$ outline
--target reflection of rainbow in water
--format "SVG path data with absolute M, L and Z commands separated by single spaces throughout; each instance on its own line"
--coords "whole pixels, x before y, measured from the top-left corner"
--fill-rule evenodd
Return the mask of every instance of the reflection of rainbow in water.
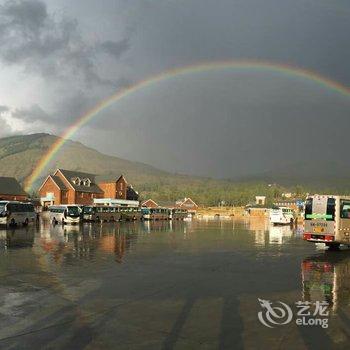
M 114 103 L 142 89 L 172 78 L 193 74 L 211 71 L 227 69 L 237 71 L 260 72 L 276 73 L 280 75 L 295 78 L 299 78 L 311 81 L 321 86 L 346 96 L 350 95 L 350 89 L 346 86 L 338 82 L 325 77 L 315 72 L 285 64 L 271 62 L 251 60 L 229 60 L 231 61 L 206 62 L 180 68 L 175 68 L 151 77 L 150 78 L 139 82 L 134 85 L 121 90 L 101 102 L 81 116 L 69 127 L 64 131 L 58 139 L 41 158 L 26 181 L 26 190 L 30 191 L 34 182 L 40 177 L 49 163 L 56 155 L 69 138 L 70 138 L 82 127 L 105 109 L 109 107 Z

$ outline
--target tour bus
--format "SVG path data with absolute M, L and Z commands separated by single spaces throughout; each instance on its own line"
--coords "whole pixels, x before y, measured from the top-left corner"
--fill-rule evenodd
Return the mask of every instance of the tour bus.
M 83 211 L 83 220 L 85 221 L 98 222 L 111 222 L 120 221 L 121 219 L 121 212 L 119 207 L 117 206 L 84 206 Z
M 81 212 L 80 208 L 76 205 L 54 205 L 49 207 L 49 216 L 50 220 L 54 225 L 58 223 L 65 224 L 79 224 L 80 222 L 81 216 Z
M 168 220 L 170 215 L 170 210 L 167 208 L 163 208 L 159 207 L 157 208 L 142 208 L 142 215 L 144 220 Z
M 169 209 L 169 219 L 174 220 L 183 220 L 188 217 L 188 211 L 187 209 L 173 208 L 171 209 Z
M 33 204 L 29 203 L 24 203 L 16 201 L 0 201 L 0 225 L 10 226 L 9 225 L 13 226 L 17 224 L 27 225 L 32 222 L 36 221 L 36 215 L 35 210 Z
M 137 207 L 120 207 L 121 216 L 121 220 L 130 221 L 141 220 L 142 218 L 141 208 Z
M 270 209 L 269 217 L 270 221 L 271 224 L 276 225 L 288 225 L 293 224 L 295 216 L 295 212 L 293 209 L 286 207 L 277 207 Z
M 310 242 L 323 243 L 332 248 L 337 248 L 341 244 L 350 245 L 350 196 L 324 195 L 315 195 L 307 198 L 305 205 L 304 230 L 303 238 Z

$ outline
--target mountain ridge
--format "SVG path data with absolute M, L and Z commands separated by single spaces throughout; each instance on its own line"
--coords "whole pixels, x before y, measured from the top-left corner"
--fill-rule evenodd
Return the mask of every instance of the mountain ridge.
M 44 178 L 58 168 L 79 171 L 101 175 L 115 175 L 123 173 L 130 183 L 138 186 L 157 187 L 156 184 L 165 184 L 188 182 L 219 181 L 207 178 L 203 178 L 179 174 L 173 174 L 144 163 L 131 161 L 121 158 L 104 154 L 79 142 L 75 141 L 67 140 L 64 145 L 52 160 L 48 162 L 48 165 L 40 178 L 34 184 L 33 188 L 37 189 Z M 30 175 L 41 158 L 59 138 L 57 136 L 45 133 L 22 135 L 12 136 L 0 139 L 0 176 L 9 176 L 14 177 L 22 183 Z
M 67 140 L 54 158 L 49 161 L 42 175 L 33 185 L 34 191 L 39 187 L 45 177 L 56 169 L 60 168 L 91 173 L 98 175 L 117 175 L 123 173 L 127 179 L 141 194 L 143 199 L 152 198 L 156 200 L 172 201 L 184 197 L 191 197 L 204 205 L 216 205 L 223 200 L 228 204 L 246 204 L 254 200 L 255 195 L 265 195 L 271 198 L 276 197 L 276 191 L 293 191 L 296 186 L 300 189 L 300 185 L 305 186 L 304 191 L 337 191 L 345 194 L 350 191 L 350 176 L 350 166 L 345 163 L 340 165 L 328 161 L 281 165 L 277 170 L 233 180 L 223 180 L 178 174 L 173 174 L 144 163 L 131 161 L 113 156 L 106 155 L 77 141 Z M 45 133 L 11 136 L 0 139 L 0 176 L 8 176 L 17 178 L 21 183 L 30 175 L 41 158 L 59 138 L 57 136 Z M 277 183 L 279 187 L 267 185 Z

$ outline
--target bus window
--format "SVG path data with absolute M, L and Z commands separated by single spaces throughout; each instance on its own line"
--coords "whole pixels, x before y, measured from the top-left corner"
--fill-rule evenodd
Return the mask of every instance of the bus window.
M 312 198 L 308 198 L 305 203 L 305 220 L 310 220 L 312 215 L 313 198 L 312 200 Z
M 94 210 L 94 208 L 92 207 L 84 206 L 83 211 L 84 214 L 92 214 Z
M 328 198 L 327 203 L 327 210 L 326 215 L 327 213 L 326 220 L 329 221 L 334 221 L 335 215 L 335 198 Z
M 350 201 L 342 200 L 341 199 L 340 215 L 342 219 L 350 219 Z
M 5 212 L 6 204 L 1 203 L 0 206 L 0 214 L 4 212 Z
M 68 215 L 73 217 L 74 216 L 80 216 L 79 208 L 77 207 L 71 206 L 73 207 L 68 207 L 67 213 Z

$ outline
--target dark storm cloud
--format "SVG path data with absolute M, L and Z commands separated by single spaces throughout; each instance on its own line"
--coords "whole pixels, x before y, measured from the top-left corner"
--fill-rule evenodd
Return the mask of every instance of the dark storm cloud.
M 27 122 L 28 123 L 30 123 L 38 121 L 48 122 L 50 118 L 49 114 L 44 111 L 39 105 L 34 105 L 26 109 L 18 109 L 14 110 L 11 114 L 14 118 L 23 120 Z
M 41 101 L 28 101 L 25 107 L 10 106 L 15 119 L 35 123 L 58 133 L 95 105 L 121 88 L 166 70 L 200 62 L 239 59 L 248 59 L 287 63 L 309 69 L 346 84 L 350 85 L 350 50 L 348 35 L 350 31 L 349 11 L 350 5 L 344 1 L 310 0 L 163 0 L 106 0 L 102 3 L 91 0 L 78 0 L 16 1 L 12 0 L 0 5 L 0 61 L 9 66 L 19 68 L 43 79 L 42 88 L 51 92 Z M 227 71 L 191 74 L 150 86 L 114 104 L 102 112 L 79 134 L 88 145 L 92 145 L 103 151 L 146 162 L 170 170 L 196 174 L 228 177 L 266 170 L 278 164 L 292 163 L 300 160 L 330 158 L 341 160 L 338 150 L 346 148 L 346 132 L 349 128 L 349 100 L 309 80 L 266 71 Z M 64 16 L 58 11 L 62 8 L 66 10 Z
M 51 128 L 54 125 L 52 132 L 60 132 L 76 118 L 77 118 L 85 113 L 89 107 L 92 107 L 96 100 L 92 100 L 87 95 L 82 92 L 78 92 L 73 95 L 64 99 L 64 104 L 59 102 L 52 111 L 49 112 L 45 110 L 39 105 L 35 104 L 27 108 L 16 109 L 11 112 L 11 116 L 27 123 L 39 122 L 43 123 Z
M 117 42 L 108 40 L 108 41 L 103 42 L 100 44 L 100 48 L 105 52 L 117 59 L 119 59 L 123 53 L 127 51 L 129 48 L 129 40 L 130 39 L 126 38 L 122 40 Z
M 90 138 L 88 132 L 85 141 L 109 153 L 116 150 L 120 156 L 149 163 L 161 168 L 179 172 L 219 177 L 237 177 L 267 171 L 283 165 L 310 161 L 322 163 L 329 159 L 341 162 L 344 154 L 338 150 L 346 148 L 346 142 L 349 125 L 348 111 L 350 107 L 350 99 L 323 88 L 314 83 L 263 72 L 243 72 L 237 73 L 227 70 L 219 72 L 204 73 L 175 79 L 163 83 L 149 91 L 141 92 L 119 103 L 108 112 L 99 114 L 94 124 L 108 125 L 109 131 L 94 131 L 94 139 Z
M 323 6 L 326 0 L 315 1 L 297 0 L 235 0 L 206 1 L 200 0 L 183 1 L 149 1 L 135 17 L 135 34 L 133 38 L 130 57 L 137 69 L 156 72 L 163 69 L 204 61 L 250 58 L 288 63 L 317 71 L 346 83 L 350 83 L 350 72 L 346 67 L 346 62 L 350 60 L 350 47 L 348 43 L 348 35 L 350 28 L 349 17 L 328 9 L 340 6 L 329 2 L 327 6 Z M 343 3 L 344 12 L 350 5 Z
M 88 84 L 114 85 L 114 82 L 99 75 L 96 66 L 95 57 L 97 53 L 95 43 L 89 43 L 84 40 L 79 30 L 77 21 L 66 17 L 58 18 L 48 13 L 46 4 L 40 1 L 13 0 L 7 2 L 0 7 L 0 38 L 1 42 L 0 59 L 9 65 L 22 64 L 30 71 L 38 72 L 47 79 L 51 78 L 66 79 L 74 75 L 75 79 L 79 78 Z M 112 52 L 121 54 L 123 50 L 127 50 L 126 42 L 122 41 L 118 43 L 109 42 L 106 47 Z
M 29 32 L 29 34 L 38 34 L 39 28 L 43 27 L 48 16 L 45 4 L 41 2 L 35 1 L 7 1 L 3 7 L 1 12 L 3 16 L 8 18 L 12 25 L 15 25 Z

